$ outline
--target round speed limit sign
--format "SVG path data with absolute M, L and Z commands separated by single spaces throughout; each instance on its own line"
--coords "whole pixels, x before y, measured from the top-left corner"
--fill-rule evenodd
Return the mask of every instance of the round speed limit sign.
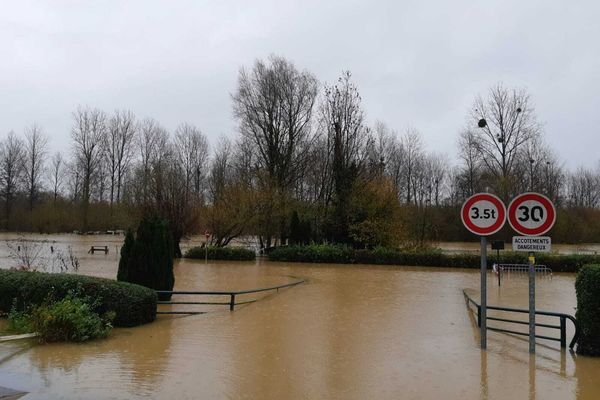
M 508 208 L 508 219 L 510 224 L 515 231 L 523 235 L 532 236 L 542 235 L 552 228 L 556 219 L 556 212 L 553 204 L 545 195 L 530 192 L 521 194 L 512 200 Z
M 477 235 L 484 236 L 491 235 L 499 231 L 504 225 L 506 218 L 506 210 L 503 202 L 497 196 L 487 193 L 478 193 L 468 198 L 464 203 L 461 209 L 461 218 L 466 228 L 473 233 Z

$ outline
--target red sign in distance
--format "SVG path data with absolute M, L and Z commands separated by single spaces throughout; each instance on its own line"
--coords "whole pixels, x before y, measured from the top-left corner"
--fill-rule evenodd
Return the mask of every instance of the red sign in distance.
M 551 229 L 555 222 L 556 218 L 556 212 L 553 203 L 545 196 L 541 194 L 532 192 L 528 192 L 517 196 L 510 203 L 508 209 L 508 217 L 509 223 L 514 230 L 522 235 L 531 236 L 535 236 L 542 235 Z
M 487 193 L 478 193 L 468 198 L 464 203 L 461 209 L 461 218 L 464 225 L 470 232 L 480 236 L 486 236 L 491 235 L 499 231 L 505 223 L 506 219 L 506 210 L 503 202 L 497 196 Z

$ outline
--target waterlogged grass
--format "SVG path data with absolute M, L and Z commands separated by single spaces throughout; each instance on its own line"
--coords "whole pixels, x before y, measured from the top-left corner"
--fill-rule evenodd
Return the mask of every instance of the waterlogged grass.
M 365 264 L 445 267 L 472 268 L 480 268 L 480 255 L 471 253 L 446 254 L 439 250 L 409 251 L 405 250 L 379 247 L 372 250 L 357 249 L 336 245 L 311 245 L 307 246 L 288 246 L 275 249 L 269 253 L 269 261 L 326 263 Z M 583 265 L 595 263 L 600 264 L 600 256 L 594 255 L 577 255 L 537 254 L 536 259 L 536 265 L 544 265 L 550 268 L 555 272 L 577 272 Z M 526 253 L 508 252 L 502 252 L 500 260 L 502 263 L 519 264 L 526 264 L 528 260 Z M 491 254 L 487 257 L 489 266 L 496 260 Z

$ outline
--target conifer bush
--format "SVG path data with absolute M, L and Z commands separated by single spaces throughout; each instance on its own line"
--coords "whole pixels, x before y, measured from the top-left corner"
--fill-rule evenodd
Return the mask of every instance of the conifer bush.
M 121 255 L 117 277 L 118 280 L 137 284 L 153 289 L 169 291 L 173 289 L 174 283 L 173 263 L 174 253 L 173 238 L 167 223 L 156 216 L 144 218 L 140 223 L 135 236 L 129 231 L 121 251 Z M 158 296 L 159 300 L 170 300 L 171 296 L 162 294 Z

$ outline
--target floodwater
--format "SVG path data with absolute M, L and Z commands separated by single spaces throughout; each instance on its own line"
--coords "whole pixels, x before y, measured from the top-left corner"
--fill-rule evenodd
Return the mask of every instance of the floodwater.
M 184 290 L 240 290 L 276 285 L 303 278 L 307 283 L 264 296 L 254 303 L 238 307 L 233 313 L 223 306 L 205 306 L 206 314 L 191 316 L 159 316 L 157 322 L 140 327 L 115 329 L 108 339 L 82 344 L 37 344 L 33 341 L 0 343 L 0 385 L 28 392 L 24 399 L 129 399 L 134 398 L 214 399 L 600 399 L 600 359 L 580 357 L 561 349 L 556 342 L 538 341 L 537 355 L 529 356 L 527 339 L 494 332 L 488 332 L 488 351 L 480 351 L 476 318 L 465 305 L 462 289 L 477 297 L 480 279 L 477 271 L 456 269 L 257 262 L 210 262 L 182 260 L 175 263 L 176 288 Z M 108 277 L 116 276 L 117 257 L 115 253 L 90 255 L 85 253 L 91 244 L 118 246 L 122 238 L 60 236 L 45 237 L 58 247 L 70 244 L 81 263 L 79 273 Z M 575 314 L 574 274 L 556 274 L 537 280 L 537 304 L 540 309 Z M 527 278 L 517 274 L 509 275 L 498 288 L 494 274 L 488 274 L 489 304 L 519 307 L 527 307 Z

